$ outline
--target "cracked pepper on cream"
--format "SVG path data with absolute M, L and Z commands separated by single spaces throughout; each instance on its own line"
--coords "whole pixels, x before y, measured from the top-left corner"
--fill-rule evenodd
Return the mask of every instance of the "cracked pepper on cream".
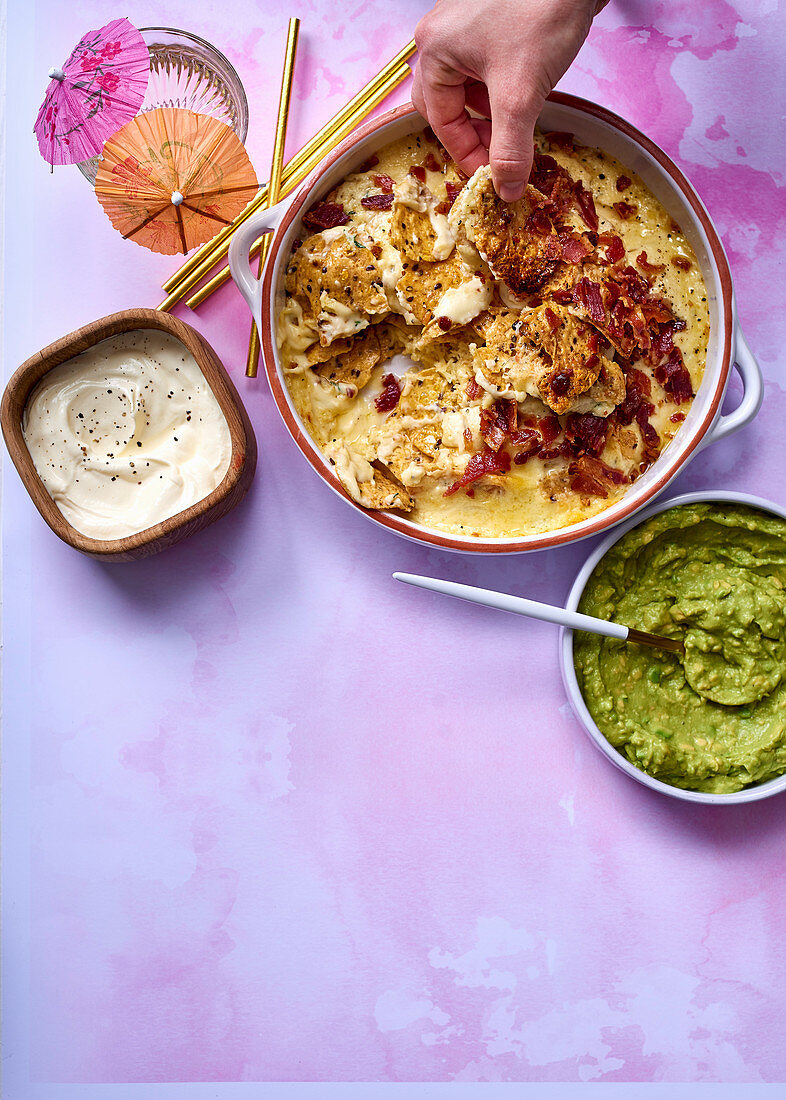
M 222 482 L 231 460 L 231 438 L 225 415 L 192 354 L 176 337 L 158 330 L 133 330 L 107 339 L 49 371 L 30 395 L 23 417 L 23 434 L 40 479 L 65 518 L 80 533 L 103 541 L 134 535 L 204 499 Z

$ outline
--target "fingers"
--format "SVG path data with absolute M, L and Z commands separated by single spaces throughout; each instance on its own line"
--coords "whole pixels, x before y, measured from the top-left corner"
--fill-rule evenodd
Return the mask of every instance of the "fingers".
M 468 80 L 465 84 L 465 97 L 467 106 L 472 110 L 486 119 L 491 119 L 491 111 L 488 91 L 485 84 L 472 80 Z
M 489 90 L 492 124 L 489 158 L 495 190 L 503 201 L 512 202 L 520 198 L 523 194 L 532 164 L 534 127 L 544 99 L 536 95 L 528 95 L 506 81 L 504 86 L 492 84 Z
M 425 56 L 418 64 L 413 92 L 413 101 L 418 109 L 428 120 L 435 133 L 459 167 L 469 175 L 488 161 L 488 149 L 482 142 L 465 105 L 464 75 Z

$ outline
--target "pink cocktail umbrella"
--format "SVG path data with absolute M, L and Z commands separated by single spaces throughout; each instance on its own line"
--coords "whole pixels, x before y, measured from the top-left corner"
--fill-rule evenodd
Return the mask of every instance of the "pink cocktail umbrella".
M 48 73 L 52 79 L 34 126 L 41 154 L 51 165 L 77 163 L 100 154 L 106 139 L 137 113 L 143 101 L 149 77 L 149 51 L 139 31 L 124 17 L 83 36 L 61 69 L 53 68 Z

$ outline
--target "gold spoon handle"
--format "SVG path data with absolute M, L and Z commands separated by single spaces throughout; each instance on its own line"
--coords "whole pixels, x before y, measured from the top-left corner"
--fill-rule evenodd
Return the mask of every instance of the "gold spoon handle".
M 656 635 L 633 628 L 628 628 L 628 634 L 627 641 L 634 642 L 652 647 L 666 650 L 672 652 L 679 653 L 684 655 L 685 651 L 685 646 L 681 641 Z

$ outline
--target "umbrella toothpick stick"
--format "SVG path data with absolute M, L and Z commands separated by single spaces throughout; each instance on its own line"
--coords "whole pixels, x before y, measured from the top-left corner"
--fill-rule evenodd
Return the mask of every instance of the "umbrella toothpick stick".
M 417 48 L 413 39 L 316 134 L 284 166 L 281 197 L 294 190 L 319 164 L 327 152 L 335 148 L 366 117 L 412 74 L 408 62 Z M 225 261 L 232 237 L 238 227 L 267 201 L 267 187 L 263 186 L 255 197 L 227 229 L 217 234 L 213 240 L 194 253 L 163 285 L 168 295 L 157 308 L 167 312 L 185 297 L 187 307 L 194 310 L 230 279 L 229 267 L 225 265 L 211 275 L 218 264 Z M 211 277 L 197 290 L 193 289 L 207 276 Z M 251 257 L 259 255 L 259 246 L 255 245 Z
M 284 160 L 284 150 L 300 21 L 297 17 L 292 17 L 289 23 L 278 110 L 267 199 L 267 206 L 275 205 L 280 197 Z M 260 347 L 260 335 L 252 318 L 246 367 L 246 377 L 253 378 L 257 376 Z M 264 241 L 259 260 L 258 277 L 261 279 L 267 254 L 269 235 Z

